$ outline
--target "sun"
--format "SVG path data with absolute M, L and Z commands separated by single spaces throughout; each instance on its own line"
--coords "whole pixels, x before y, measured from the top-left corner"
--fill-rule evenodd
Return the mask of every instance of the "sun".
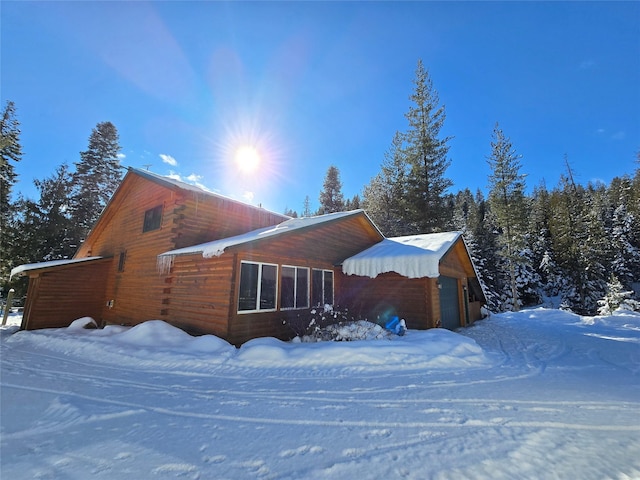
M 255 172 L 260 164 L 261 160 L 260 154 L 256 148 L 252 146 L 248 145 L 243 145 L 236 150 L 234 158 L 237 165 L 240 170 L 245 173 L 251 173 Z

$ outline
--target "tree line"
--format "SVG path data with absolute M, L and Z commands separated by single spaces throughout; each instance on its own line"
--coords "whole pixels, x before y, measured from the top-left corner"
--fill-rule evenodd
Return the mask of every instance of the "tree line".
M 521 307 L 543 304 L 565 308 L 581 314 L 596 314 L 611 291 L 620 291 L 614 303 L 629 296 L 633 282 L 640 282 L 640 152 L 637 157 L 638 167 L 634 174 L 613 179 L 608 186 L 601 183 L 578 184 L 569 161 L 565 156 L 566 171 L 552 189 L 540 183 L 527 195 L 526 175 L 522 171 L 521 157 L 497 122 L 490 140 L 488 195 L 466 189 L 451 194 L 452 181 L 446 177 L 450 137 L 440 135 L 446 115 L 428 73 L 419 60 L 415 76 L 410 108 L 406 114 L 408 130 L 395 133 L 378 173 L 349 204 L 343 201 L 339 172 L 335 166 L 329 168 L 320 197 L 319 214 L 362 206 L 387 237 L 455 230 L 462 231 L 488 298 L 488 306 L 493 311 L 517 310 Z M 625 305 L 639 309 L 637 303 L 630 301 Z
M 450 138 L 441 135 L 446 115 L 428 72 L 419 60 L 410 97 L 411 105 L 406 114 L 407 130 L 393 135 L 389 149 L 384 154 L 379 173 L 352 199 L 344 199 L 339 169 L 334 165 L 329 166 L 319 197 L 320 208 L 312 212 L 309 195 L 305 198 L 302 217 L 363 208 L 387 237 L 455 230 L 462 231 L 488 298 L 488 307 L 494 311 L 516 310 L 524 305 L 553 304 L 582 314 L 594 314 L 612 291 L 620 292 L 617 298 L 628 296 L 633 282 L 640 279 L 640 163 L 634 174 L 613 179 L 608 186 L 601 183 L 578 184 L 569 160 L 565 158 L 566 171 L 552 189 L 537 184 L 529 195 L 520 156 L 497 122 L 490 140 L 488 195 L 466 189 L 452 193 L 453 182 L 446 176 Z M 8 290 L 10 268 L 20 264 L 71 258 L 121 181 L 123 172 L 118 159 L 120 148 L 116 127 L 110 122 L 99 123 L 91 132 L 87 150 L 81 152 L 74 169 L 63 163 L 51 177 L 34 181 L 41 198 L 32 200 L 20 196 L 11 202 L 11 191 L 16 182 L 14 166 L 21 159 L 20 130 L 13 102 L 7 102 L 1 117 L 0 155 L 0 289 Z M 13 287 L 22 295 L 27 286 L 13 283 Z M 298 212 L 285 208 L 285 214 L 296 217 Z
M 19 194 L 14 202 L 10 197 L 17 180 L 15 165 L 22 159 L 22 148 L 20 142 L 20 125 L 17 119 L 15 103 L 8 101 L 3 109 L 0 126 L 0 292 L 4 298 L 10 287 L 16 289 L 16 299 L 26 295 L 26 279 L 9 283 L 10 272 L 13 267 L 25 264 L 72 258 L 120 183 L 123 174 L 118 155 L 121 149 L 117 129 L 111 122 L 99 122 L 89 136 L 87 149 L 81 152 L 73 170 L 68 164 L 59 165 L 51 176 L 33 181 L 40 195 L 36 201 Z

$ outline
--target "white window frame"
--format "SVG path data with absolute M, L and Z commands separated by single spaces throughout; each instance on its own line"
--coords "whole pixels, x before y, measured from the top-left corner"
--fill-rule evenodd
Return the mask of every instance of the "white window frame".
M 311 281 L 311 273 L 309 267 L 304 267 L 292 265 L 281 265 L 280 279 L 284 271 L 285 268 L 289 268 L 294 269 L 294 293 L 293 291 L 294 307 L 283 307 L 281 303 L 280 309 L 284 311 L 305 309 L 309 308 L 310 301 Z M 298 270 L 307 270 L 306 299 L 306 305 L 302 306 L 297 306 L 298 290 L 298 278 L 297 274 Z M 282 288 L 280 288 L 280 301 L 282 301 L 281 294 L 282 296 Z
M 261 313 L 277 311 L 279 295 L 279 268 L 278 264 L 246 260 L 242 260 L 241 263 L 238 285 L 238 291 L 237 312 L 238 314 Z M 242 264 L 258 265 L 258 274 L 256 296 L 256 308 L 251 310 L 240 310 L 240 288 L 242 281 Z M 264 266 L 271 266 L 276 268 L 275 277 L 275 286 L 274 307 L 267 309 L 260 309 L 260 301 L 262 290 L 262 274 Z
M 335 278 L 333 270 L 325 269 L 312 269 L 312 276 L 315 271 L 322 272 L 322 283 L 321 281 L 322 289 L 322 295 L 323 303 L 319 306 L 324 306 L 327 302 L 324 302 L 325 294 L 324 290 L 325 284 L 325 276 L 328 272 L 331 276 L 332 290 L 331 303 L 328 305 L 334 305 L 335 297 Z M 311 278 L 311 285 L 313 288 L 313 278 Z M 312 299 L 315 292 L 315 290 L 312 295 Z M 315 307 L 319 305 L 311 305 Z

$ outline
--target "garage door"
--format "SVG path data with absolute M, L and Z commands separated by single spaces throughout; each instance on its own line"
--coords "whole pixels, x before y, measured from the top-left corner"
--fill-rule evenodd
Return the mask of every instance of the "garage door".
M 452 330 L 460 327 L 460 313 L 459 304 L 458 281 L 456 278 L 441 276 L 439 278 L 439 282 L 441 286 L 440 293 L 440 299 L 441 319 L 442 327 Z

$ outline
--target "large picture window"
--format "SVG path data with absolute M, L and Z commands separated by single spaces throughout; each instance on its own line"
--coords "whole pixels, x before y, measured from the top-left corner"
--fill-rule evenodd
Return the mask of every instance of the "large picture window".
M 238 308 L 239 312 L 247 312 L 271 310 L 276 310 L 277 286 L 277 265 L 241 261 L 239 299 Z
M 282 266 L 280 292 L 281 290 L 281 309 L 300 309 L 309 307 L 309 268 L 289 266 Z
M 143 227 L 143 233 L 146 232 L 159 229 L 161 227 L 162 215 L 162 205 L 153 208 L 145 211 Z
M 333 305 L 334 299 L 333 276 L 333 271 L 329 270 L 314 270 L 312 272 L 312 302 L 314 306 L 321 305 Z

